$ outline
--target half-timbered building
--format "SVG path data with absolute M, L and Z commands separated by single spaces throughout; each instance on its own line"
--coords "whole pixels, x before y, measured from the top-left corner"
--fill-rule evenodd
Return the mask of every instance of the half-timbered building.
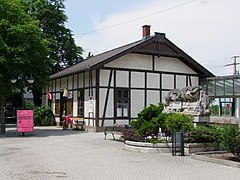
M 58 122 L 61 120 L 62 115 L 66 114 L 72 117 L 77 117 L 82 118 L 85 122 L 86 128 L 96 131 L 101 130 L 101 127 L 116 123 L 121 124 L 129 124 L 130 119 L 136 119 L 137 115 L 142 109 L 150 104 L 157 104 L 162 101 L 169 90 L 176 88 L 182 88 L 187 86 L 200 85 L 202 78 L 213 77 L 214 75 L 193 59 L 182 50 L 171 42 L 163 33 L 156 33 L 150 37 L 150 26 L 146 25 L 143 28 L 143 36 L 140 40 L 100 54 L 92 57 L 50 76 L 49 86 L 44 89 L 42 100 L 45 105 L 50 104 Z M 48 92 L 53 96 L 53 101 L 49 99 Z

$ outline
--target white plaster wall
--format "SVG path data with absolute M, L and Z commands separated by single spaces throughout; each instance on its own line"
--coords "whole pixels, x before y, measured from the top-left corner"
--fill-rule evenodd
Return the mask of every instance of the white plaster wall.
M 165 89 L 174 89 L 174 75 L 168 74 L 162 74 L 162 82 L 161 80 L 162 84 L 162 88 Z
M 52 91 L 55 92 L 56 90 L 55 84 L 56 80 L 53 80 L 52 87 Z
M 191 68 L 187 66 L 178 59 L 177 58 L 163 57 L 159 57 L 155 56 L 155 70 L 158 71 L 176 72 L 177 72 L 189 74 L 197 74 L 196 72 L 191 69 Z
M 77 82 L 77 77 L 78 77 L 76 73 L 74 76 L 74 81 L 73 88 L 75 89 L 79 88 L 76 86 L 78 85 Z
M 85 72 L 85 87 L 89 87 L 89 72 Z
M 89 90 L 87 88 L 84 92 L 84 117 L 95 117 L 96 104 L 96 100 L 95 95 L 96 90 L 94 87 L 93 92 L 93 97 L 92 95 L 93 101 L 92 100 L 93 104 L 91 105 L 89 100 L 90 100 L 89 94 Z M 93 110 L 91 113 L 91 109 Z
M 102 126 L 113 126 L 114 124 L 114 120 L 112 119 L 113 120 L 110 119 L 106 119 L 108 120 L 104 120 L 104 125 Z M 103 124 L 102 123 L 102 120 L 99 120 L 99 125 Z
M 55 101 L 52 102 L 52 107 L 51 108 L 54 115 L 55 113 Z
M 84 84 L 84 80 L 83 76 L 84 78 L 84 73 L 80 73 L 79 76 L 79 80 L 78 78 L 79 84 L 79 88 L 83 88 L 84 86 L 83 82 Z
M 114 116 L 114 93 L 113 89 L 110 89 L 109 94 L 109 96 L 107 106 L 105 117 L 106 118 L 110 118 Z M 103 116 L 104 109 L 107 92 L 107 89 L 105 88 L 100 88 L 99 103 L 99 117 L 102 118 Z
M 127 119 L 116 119 L 116 124 L 121 125 L 128 125 L 129 124 L 129 120 Z
M 76 118 L 77 114 L 77 90 L 75 90 L 72 92 L 73 96 L 73 116 L 75 116 Z
M 193 86 L 198 86 L 199 84 L 199 78 L 194 76 L 191 76 L 192 87 Z M 190 83 L 189 84 L 190 86 Z
M 92 71 L 92 85 L 95 86 L 96 86 L 96 71 L 94 71 L 96 70 Z
M 65 78 L 61 78 L 61 88 L 67 88 L 67 84 L 68 86 L 67 81 L 67 77 L 63 77 Z
M 148 90 L 147 93 L 147 105 L 151 104 L 156 105 L 160 102 L 160 91 L 158 91 Z
M 56 82 L 56 91 L 60 91 L 60 79 L 57 79 Z
M 55 99 L 60 99 L 60 93 L 56 93 L 56 95 Z
M 73 89 L 73 76 L 68 76 L 68 90 L 69 90 Z
M 144 90 L 131 90 L 131 117 L 137 117 L 137 114 L 143 109 L 144 105 Z
M 145 73 L 139 72 L 131 72 L 131 87 L 136 88 L 144 88 L 145 86 Z
M 181 75 L 177 75 L 176 78 L 176 88 L 181 89 L 185 87 L 186 87 L 186 76 Z
M 164 99 L 167 95 L 169 91 L 162 91 L 162 101 L 160 102 L 164 102 Z
M 105 65 L 105 67 L 115 67 L 120 68 L 137 69 L 148 70 L 152 70 L 152 56 L 148 55 L 144 55 L 136 54 L 131 53 L 121 57 L 120 58 L 113 61 Z
M 127 71 L 116 71 L 116 86 L 119 87 L 128 87 L 129 85 L 129 72 Z
M 147 87 L 150 88 L 160 88 L 160 75 L 155 73 L 147 73 Z
M 110 74 L 110 70 L 102 70 L 101 68 L 100 73 L 100 86 L 108 86 L 108 83 Z M 111 86 L 113 86 L 114 78 L 114 72 L 112 75 Z

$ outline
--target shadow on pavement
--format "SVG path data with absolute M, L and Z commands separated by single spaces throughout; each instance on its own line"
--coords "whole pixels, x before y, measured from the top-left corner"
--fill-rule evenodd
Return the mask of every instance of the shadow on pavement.
M 26 132 L 23 137 L 22 133 L 17 132 L 17 125 L 15 124 L 10 124 L 6 125 L 6 133 L 4 134 L 0 134 L 0 138 L 9 138 L 14 137 L 14 138 L 18 137 L 20 138 L 25 137 L 23 138 L 34 137 L 41 137 L 58 136 L 66 136 L 79 134 L 86 133 L 86 131 L 82 130 L 74 130 L 70 129 L 66 130 L 62 130 L 62 128 L 58 126 L 40 126 L 42 127 L 36 126 L 34 128 L 34 132 Z

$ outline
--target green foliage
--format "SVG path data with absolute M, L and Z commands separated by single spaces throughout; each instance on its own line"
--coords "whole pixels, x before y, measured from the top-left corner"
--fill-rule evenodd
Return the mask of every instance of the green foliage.
M 240 129 L 237 127 L 231 126 L 227 126 L 223 129 L 221 137 L 222 139 L 220 144 L 222 148 L 231 153 L 239 159 L 240 159 Z
M 34 109 L 35 107 L 33 102 L 32 101 L 30 102 L 25 102 L 25 108 L 28 109 Z
M 219 114 L 219 106 L 217 105 L 213 105 L 213 103 L 210 107 L 210 109 L 211 115 L 216 116 L 220 115 Z
M 186 132 L 191 130 L 193 126 L 192 123 L 192 117 L 184 114 L 174 113 L 173 114 L 169 114 L 166 118 L 165 123 L 167 130 L 171 131 L 173 130 L 180 131 L 182 129 Z
M 0 95 L 4 96 L 11 95 L 12 89 L 21 89 L 30 85 L 26 81 L 26 77 L 28 77 L 31 71 L 36 83 L 46 84 L 48 76 L 48 73 L 53 62 L 47 61 L 48 51 L 48 40 L 46 39 L 38 26 L 38 21 L 32 19 L 28 14 L 24 12 L 24 7 L 20 4 L 20 0 L 2 0 L 0 3 L 0 84 L 1 88 Z M 22 78 L 22 82 L 18 82 L 14 85 L 11 84 L 9 80 L 13 77 L 19 77 L 20 75 Z
M 40 107 L 36 107 L 34 110 L 34 124 L 37 126 L 45 126 L 54 125 L 54 117 L 50 107 L 46 106 L 42 106 Z
M 159 127 L 164 124 L 164 119 L 165 115 L 161 115 L 162 112 L 164 107 L 160 102 L 158 106 L 154 105 L 150 105 L 142 110 L 138 115 L 138 119 L 136 121 L 132 121 L 131 124 L 131 125 L 136 131 L 139 134 L 146 137 L 147 136 L 151 135 L 152 136 L 157 136 L 158 130 Z
M 200 126 L 193 128 L 191 131 L 186 134 L 185 135 L 185 142 L 190 143 L 220 143 L 221 129 L 221 128 L 213 126 L 207 126 L 209 127 L 203 126 Z
M 81 47 L 76 46 L 72 35 L 71 30 L 64 26 L 67 21 L 67 17 L 65 14 L 65 9 L 64 0 L 21 0 L 26 12 L 33 18 L 39 21 L 39 26 L 42 31 L 49 42 L 48 46 L 50 50 L 48 58 L 54 60 L 55 62 L 53 67 L 52 72 L 53 73 L 57 72 L 82 60 L 83 58 L 81 57 L 83 50 Z

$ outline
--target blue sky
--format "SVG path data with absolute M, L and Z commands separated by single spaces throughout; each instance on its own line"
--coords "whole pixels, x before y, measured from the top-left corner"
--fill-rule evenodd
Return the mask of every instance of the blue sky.
M 229 75 L 233 73 L 233 66 L 225 67 L 223 66 L 233 62 L 232 56 L 240 55 L 240 25 L 239 21 L 240 13 L 239 9 L 240 5 L 240 0 L 175 0 L 99 0 L 90 0 L 86 1 L 78 0 L 65 0 L 66 14 L 69 18 L 66 26 L 70 28 L 73 32 L 76 43 L 85 49 L 84 57 L 89 51 L 95 55 L 110 49 L 138 40 L 142 38 L 142 25 L 146 24 L 151 25 L 151 34 L 158 32 L 166 33 L 166 37 L 183 50 L 189 55 L 205 67 L 216 75 Z M 130 21 L 137 18 L 138 20 Z M 105 29 L 100 31 L 94 30 Z M 240 66 L 236 68 L 240 70 Z M 240 57 L 237 61 L 240 62 Z M 96 32 L 88 33 L 92 31 Z

